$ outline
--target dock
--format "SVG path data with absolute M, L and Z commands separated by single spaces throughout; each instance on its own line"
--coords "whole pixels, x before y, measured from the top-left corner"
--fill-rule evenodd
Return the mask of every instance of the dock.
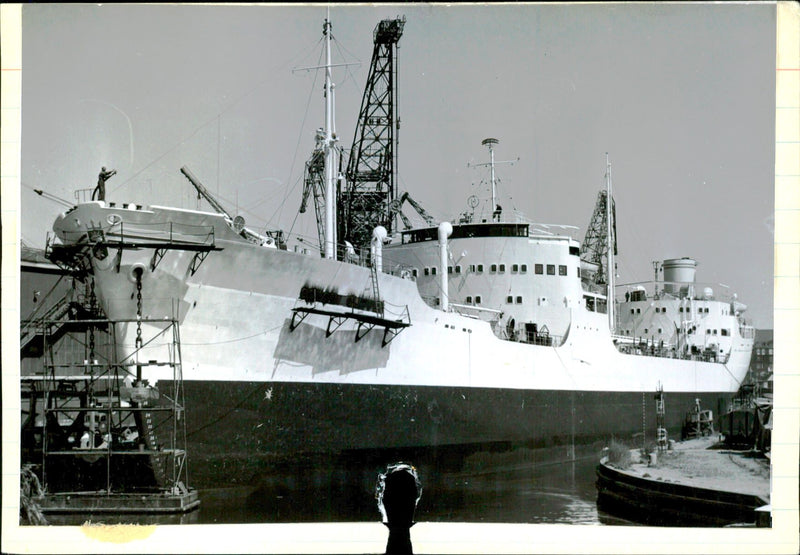
M 770 526 L 770 512 L 764 509 L 770 502 L 770 459 L 755 451 L 738 451 L 724 448 L 716 437 L 702 437 L 672 444 L 673 449 L 652 453 L 645 459 L 638 450 L 631 450 L 632 457 L 629 464 L 612 464 L 605 456 L 597 467 L 598 508 L 643 524 L 681 526 L 718 526 L 743 525 Z

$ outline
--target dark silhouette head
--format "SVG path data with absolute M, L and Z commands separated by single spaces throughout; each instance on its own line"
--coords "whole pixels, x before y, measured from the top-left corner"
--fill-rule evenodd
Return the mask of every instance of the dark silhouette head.
M 385 473 L 380 474 L 376 491 L 376 497 L 378 501 L 378 507 L 383 517 L 383 522 L 389 529 L 389 536 L 386 554 L 413 554 L 410 538 L 410 528 L 414 523 L 414 513 L 418 502 L 421 496 L 422 488 L 414 467 L 404 463 L 398 463 L 393 465 L 389 465 Z

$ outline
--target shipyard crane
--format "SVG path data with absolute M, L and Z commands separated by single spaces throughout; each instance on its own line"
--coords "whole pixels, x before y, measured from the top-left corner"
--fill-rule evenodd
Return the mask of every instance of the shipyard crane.
M 412 198 L 408 192 L 405 192 L 398 198 L 390 202 L 388 210 L 389 219 L 393 218 L 396 213 L 402 220 L 405 228 L 407 230 L 413 227 L 409 219 L 402 211 L 402 206 L 406 201 L 412 206 L 428 226 L 435 227 L 436 223 L 433 217 L 418 203 Z
M 617 256 L 616 223 L 615 204 L 611 195 L 611 218 L 608 217 L 608 200 L 609 196 L 607 190 L 601 190 L 598 194 L 593 214 L 583 242 L 580 249 L 580 259 L 598 267 L 595 279 L 596 284 L 607 284 L 609 277 L 608 261 L 609 243 L 613 248 L 613 254 Z
M 405 17 L 380 21 L 374 31 L 374 46 L 371 64 L 348 162 L 345 174 L 346 182 L 337 192 L 337 235 L 339 242 L 347 241 L 359 249 L 369 245 L 373 229 L 381 224 L 392 234 L 394 217 L 389 213 L 389 207 L 396 196 L 396 131 L 399 127 L 396 102 L 396 52 L 397 44 L 402 35 L 405 22 Z

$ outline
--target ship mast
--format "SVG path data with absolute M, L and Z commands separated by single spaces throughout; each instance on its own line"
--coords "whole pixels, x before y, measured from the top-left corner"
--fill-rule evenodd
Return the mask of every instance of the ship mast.
M 612 211 L 613 201 L 612 192 L 611 169 L 608 153 L 606 153 L 606 161 L 607 165 L 606 170 L 606 208 L 608 253 L 607 282 L 608 291 L 607 296 L 607 310 L 609 321 L 609 328 L 612 333 L 615 331 L 615 311 L 614 288 L 615 267 L 614 264 L 614 250 L 612 244 Z
M 482 140 L 482 145 L 487 145 L 489 150 L 490 158 L 491 189 L 491 209 L 493 212 L 496 208 L 496 186 L 495 165 L 493 145 L 499 143 L 498 139 L 490 138 Z
M 468 167 L 476 167 L 489 166 L 491 179 L 491 202 L 490 211 L 493 220 L 501 221 L 501 212 L 497 204 L 497 193 L 495 167 L 498 164 L 513 164 L 520 159 L 518 158 L 514 160 L 495 161 L 493 146 L 499 144 L 499 140 L 495 138 L 486 138 L 480 143 L 484 146 L 488 146 L 490 157 L 489 163 L 467 164 Z
M 325 127 L 324 131 L 325 161 L 325 223 L 324 254 L 325 258 L 336 259 L 336 241 L 334 180 L 336 175 L 336 156 L 335 147 L 336 139 L 334 129 L 334 115 L 333 92 L 334 87 L 331 77 L 331 52 L 330 48 L 331 32 L 331 26 L 328 7 L 328 16 L 325 21 L 323 31 L 325 38 L 326 61 L 325 72 Z

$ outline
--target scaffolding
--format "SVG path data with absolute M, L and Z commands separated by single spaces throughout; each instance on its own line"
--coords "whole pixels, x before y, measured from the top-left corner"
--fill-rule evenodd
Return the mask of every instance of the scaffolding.
M 655 396 L 656 412 L 657 447 L 659 452 L 662 453 L 666 451 L 668 447 L 668 436 L 665 421 L 665 398 L 662 384 L 659 382 Z
M 22 422 L 22 462 L 37 465 L 44 494 L 36 500 L 44 513 L 88 512 L 93 513 L 178 513 L 190 511 L 200 505 L 197 492 L 189 488 L 179 326 L 176 318 L 155 320 L 146 319 L 112 320 L 104 318 L 56 319 L 41 318 L 33 324 L 43 343 L 43 361 L 41 373 L 21 377 L 23 403 L 27 397 L 27 418 Z M 123 361 L 118 359 L 116 345 L 126 326 L 137 326 L 137 350 Z M 143 346 L 166 336 L 168 359 L 139 361 L 139 352 Z M 158 383 L 162 391 L 142 377 L 146 367 L 164 367 L 169 369 Z M 147 324 L 153 335 L 145 341 L 142 337 L 142 324 Z

